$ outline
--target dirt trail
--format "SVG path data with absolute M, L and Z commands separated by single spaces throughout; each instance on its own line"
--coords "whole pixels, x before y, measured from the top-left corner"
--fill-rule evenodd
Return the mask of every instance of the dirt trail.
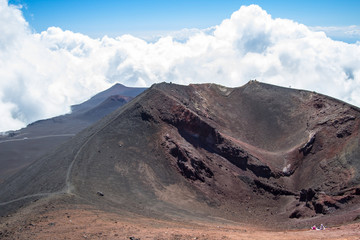
M 35 197 L 45 197 L 62 194 L 65 193 L 69 194 L 72 193 L 71 178 L 71 173 L 75 162 L 79 155 L 87 144 L 97 133 L 101 131 L 109 125 L 112 121 L 111 121 L 100 129 L 95 132 L 90 136 L 88 138 L 81 146 L 75 155 L 67 170 L 66 175 L 65 182 L 65 186 L 63 190 L 49 193 L 39 193 L 28 195 L 15 199 L 9 201 L 3 202 L 0 203 L 0 206 L 2 206 L 13 203 L 19 201 Z M 50 137 L 71 136 L 74 136 L 74 134 L 58 134 L 60 135 L 55 135 L 41 136 L 32 138 L 20 139 L 14 139 L 13 141 L 27 140 L 43 138 Z M 1 143 L 7 141 L 2 141 Z
M 64 137 L 75 136 L 75 134 L 58 134 L 54 135 L 47 135 L 35 137 L 28 138 L 26 137 L 20 139 L 16 138 L 18 139 L 12 139 L 0 141 L 0 145 L 2 143 L 18 141 L 24 141 L 40 139 L 46 138 L 57 137 Z
M 37 197 L 49 196 L 50 195 L 59 194 L 63 192 L 54 192 L 52 193 L 40 193 L 29 195 L 22 197 L 12 200 L 5 202 L 0 203 L 0 206 L 2 206 L 12 203 L 23 200 L 30 198 Z
M 71 184 L 70 180 L 70 176 L 74 162 L 75 162 L 77 157 L 83 148 L 83 147 L 88 142 L 85 142 L 80 148 L 77 152 L 73 160 L 69 166 L 67 170 L 64 190 L 54 192 L 46 193 L 39 193 L 27 195 L 19 198 L 14 199 L 9 201 L 3 202 L 0 203 L 0 206 L 2 206 L 16 202 L 27 199 L 35 197 L 45 197 L 62 194 L 65 193 L 70 193 Z M 15 141 L 28 140 L 52 137 L 75 136 L 74 135 L 76 134 L 60 134 L 58 135 L 53 135 L 34 137 L 35 138 L 18 139 L 8 140 L 0 142 L 0 143 L 4 142 Z

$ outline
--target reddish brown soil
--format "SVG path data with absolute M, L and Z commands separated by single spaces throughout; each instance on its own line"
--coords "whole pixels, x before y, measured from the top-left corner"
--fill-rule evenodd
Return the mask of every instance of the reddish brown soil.
M 40 200 L 40 201 L 29 208 L 25 208 L 15 214 L 2 219 L 0 223 L 0 239 L 51 239 L 55 240 L 70 239 L 110 239 L 123 240 L 132 238 L 137 239 L 177 240 L 184 239 L 188 240 L 192 239 L 213 240 L 223 239 L 244 240 L 277 239 L 281 240 L 326 239 L 358 240 L 360 236 L 360 223 L 356 223 L 340 226 L 329 227 L 322 231 L 316 231 L 308 229 L 280 231 L 271 230 L 252 225 L 229 223 L 212 223 L 201 221 L 167 221 L 155 219 L 151 219 L 129 214 L 122 216 L 112 213 L 96 210 L 92 206 L 83 204 L 73 205 L 55 204 Z

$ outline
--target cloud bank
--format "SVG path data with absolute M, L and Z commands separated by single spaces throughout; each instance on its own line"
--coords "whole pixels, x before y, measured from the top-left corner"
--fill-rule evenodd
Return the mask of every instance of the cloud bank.
M 310 30 L 307 26 L 285 19 L 274 19 L 265 11 L 256 5 L 244 6 L 218 25 L 205 30 L 190 30 L 159 38 L 154 41 L 147 41 L 128 35 L 112 38 L 106 36 L 100 39 L 93 39 L 85 35 L 52 27 L 41 33 L 34 33 L 24 18 L 20 8 L 8 4 L 7 0 L 0 0 L 0 131 L 20 128 L 33 121 L 69 112 L 70 105 L 84 101 L 92 95 L 118 82 L 130 86 L 149 86 L 154 83 L 165 81 L 182 84 L 211 82 L 229 86 L 240 86 L 252 79 L 283 86 L 311 90 L 326 94 L 360 106 L 360 43 L 352 44 L 331 40 L 324 33 Z
M 331 37 L 333 39 L 345 39 L 346 42 L 357 42 L 360 38 L 360 25 L 352 25 L 350 26 L 344 26 L 340 27 L 336 26 L 328 27 L 323 27 L 319 26 L 315 27 L 310 27 L 311 30 L 317 31 L 321 31 L 325 32 L 327 36 Z

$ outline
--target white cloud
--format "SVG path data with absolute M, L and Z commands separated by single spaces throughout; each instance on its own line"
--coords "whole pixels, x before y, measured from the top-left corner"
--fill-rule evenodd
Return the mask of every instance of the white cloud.
M 360 38 L 360 26 L 356 25 L 352 25 L 350 26 L 339 26 L 321 27 L 323 26 L 310 27 L 311 30 L 316 31 L 321 31 L 326 33 L 326 35 L 334 39 L 342 39 L 349 42 L 357 42 Z
M 307 26 L 285 19 L 274 19 L 257 5 L 242 7 L 229 18 L 218 25 L 205 30 L 188 30 L 157 38 L 155 41 L 147 41 L 128 35 L 115 38 L 104 37 L 100 39 L 93 39 L 85 35 L 52 27 L 42 33 L 32 33 L 22 15 L 21 10 L 7 4 L 6 0 L 0 0 L 0 106 L 2 117 L 0 121 L 0 131 L 21 127 L 35 120 L 64 113 L 69 110 L 70 105 L 81 101 L 117 82 L 130 86 L 149 86 L 155 82 L 170 81 L 182 84 L 212 82 L 228 86 L 240 86 L 254 78 L 264 82 L 316 91 L 335 97 L 360 106 L 360 44 L 349 44 L 329 39 L 325 33 L 311 30 Z

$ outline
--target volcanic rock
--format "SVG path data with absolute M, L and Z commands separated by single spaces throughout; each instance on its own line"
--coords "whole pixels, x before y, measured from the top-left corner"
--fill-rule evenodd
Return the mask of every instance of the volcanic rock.
M 284 88 L 252 81 L 240 88 L 228 88 L 214 84 L 205 84 L 184 86 L 164 83 L 154 85 L 127 104 L 78 134 L 59 148 L 16 174 L 0 185 L 0 200 L 3 204 L 0 214 L 15 211 L 19 205 L 36 198 L 49 196 L 53 194 L 71 194 L 100 209 L 122 214 L 129 212 L 148 217 L 167 219 L 223 219 L 240 222 L 250 222 L 264 225 L 277 223 L 283 226 L 307 226 L 311 221 L 332 216 L 340 222 L 353 221 L 360 202 L 357 192 L 360 182 L 360 152 L 359 143 L 360 109 L 335 99 L 313 92 Z M 106 194 L 100 198 L 95 195 L 99 188 Z M 339 129 L 346 129 L 347 133 L 339 137 Z

